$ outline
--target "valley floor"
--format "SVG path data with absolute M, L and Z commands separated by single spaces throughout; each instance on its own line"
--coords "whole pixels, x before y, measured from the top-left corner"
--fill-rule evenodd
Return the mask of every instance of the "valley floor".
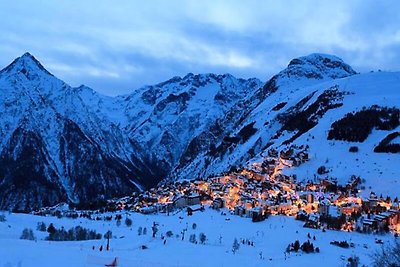
M 263 222 L 253 223 L 249 219 L 236 216 L 230 214 L 224 215 L 217 211 L 206 208 L 205 212 L 196 212 L 190 217 L 183 211 L 171 216 L 164 215 L 144 215 L 136 213 L 122 213 L 123 217 L 121 226 L 117 226 L 115 219 L 109 222 L 101 221 L 93 221 L 81 218 L 73 219 L 50 217 L 45 217 L 23 214 L 5 214 L 7 220 L 0 223 L 0 267 L 57 266 L 104 266 L 117 257 L 119 266 L 280 266 L 309 266 L 316 263 L 325 267 L 334 266 L 345 266 L 348 257 L 356 254 L 360 259 L 361 263 L 371 267 L 371 254 L 380 249 L 382 245 L 376 244 L 375 239 L 382 239 L 385 244 L 395 242 L 392 234 L 381 236 L 333 231 L 324 232 L 301 227 L 303 223 L 287 216 L 271 216 Z M 115 237 L 110 240 L 110 251 L 99 251 L 100 246 L 106 247 L 106 240 L 74 241 L 57 242 L 44 240 L 48 233 L 36 231 L 36 223 L 44 221 L 48 225 L 52 222 L 57 229 L 64 225 L 65 230 L 77 225 L 94 230 L 103 234 L 110 229 Z M 285 250 L 287 246 L 297 240 L 301 243 L 308 240 L 307 234 L 317 239 L 311 241 L 315 246 L 320 248 L 321 252 L 312 254 L 294 253 L 285 256 Z M 23 228 L 32 228 L 38 241 L 19 240 Z M 207 239 L 204 245 L 189 243 L 189 235 L 196 234 L 197 241 L 200 233 L 204 233 Z M 346 249 L 328 244 L 333 240 L 353 242 L 355 247 Z M 236 237 L 241 245 L 239 249 L 234 255 L 231 248 Z M 159 224 L 156 238 L 152 238 L 152 226 L 154 221 Z M 165 245 L 161 237 L 165 235 L 167 231 L 172 231 L 174 235 L 166 239 Z M 129 228 L 123 223 L 126 217 L 132 218 L 133 223 Z M 138 236 L 138 227 L 147 228 L 147 234 Z M 241 239 L 252 241 L 254 246 L 240 243 Z M 181 231 L 187 228 L 183 242 Z M 140 249 L 142 245 L 146 245 L 149 249 Z M 198 227 L 193 229 L 194 222 Z

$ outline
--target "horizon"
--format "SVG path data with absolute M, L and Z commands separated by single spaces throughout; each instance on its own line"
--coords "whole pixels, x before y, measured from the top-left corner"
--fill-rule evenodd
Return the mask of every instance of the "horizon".
M 188 73 L 228 73 L 246 79 L 254 77 L 265 81 L 286 67 L 291 59 L 315 53 L 336 55 L 360 73 L 376 70 L 393 71 L 400 69 L 398 59 L 400 55 L 400 15 L 396 11 L 400 5 L 397 1 L 378 3 L 361 1 L 326 3 L 311 0 L 304 3 L 290 1 L 283 3 L 250 1 L 245 3 L 234 1 L 227 4 L 223 1 L 201 3 L 194 1 L 181 2 L 177 1 L 142 3 L 135 1 L 122 1 L 117 5 L 111 5 L 106 1 L 87 1 L 80 3 L 58 2 L 46 0 L 37 3 L 22 1 L 8 4 L 1 9 L 0 65 L 5 66 L 25 52 L 30 52 L 53 74 L 74 87 L 84 84 L 103 94 L 111 96 L 129 93 L 142 86 L 156 84 L 176 76 L 182 77 Z
M 87 85 L 83 83 L 74 85 L 70 84 L 61 77 L 60 77 L 55 74 L 44 65 L 40 59 L 39 59 L 33 54 L 26 50 L 22 55 L 15 58 L 6 65 L 4 66 L 0 66 L 0 71 L 5 69 L 14 63 L 14 61 L 27 55 L 31 56 L 35 60 L 48 72 L 52 75 L 68 84 L 69 85 L 74 88 L 79 88 L 77 87 L 85 86 L 90 88 L 96 92 L 102 95 L 113 97 L 121 96 L 124 95 L 128 95 L 132 93 L 136 90 L 148 86 L 154 86 L 174 78 L 175 77 L 179 77 L 183 79 L 189 74 L 198 75 L 206 75 L 208 74 L 223 75 L 227 74 L 239 79 L 252 79 L 254 78 L 259 80 L 264 83 L 268 82 L 273 76 L 286 68 L 290 62 L 292 60 L 296 58 L 305 57 L 309 56 L 313 54 L 318 54 L 336 57 L 340 59 L 346 64 L 348 64 L 351 68 L 352 66 L 345 61 L 339 56 L 331 54 L 319 53 L 312 53 L 307 55 L 303 55 L 290 59 L 285 67 L 275 73 L 271 74 L 271 76 L 266 79 L 262 79 L 258 77 L 253 76 L 247 77 L 242 77 L 233 75 L 227 72 L 223 73 L 218 73 L 208 72 L 196 73 L 188 72 L 182 75 L 172 76 L 164 80 L 156 82 L 152 84 L 144 84 L 134 88 L 131 90 L 123 93 L 111 94 L 111 95 L 98 90 L 98 89 Z M 357 74 L 361 74 L 375 71 L 371 70 L 363 72 L 358 72 L 360 71 L 356 70 Z M 398 72 L 395 70 L 388 70 L 384 72 Z M 382 70 L 378 69 L 377 71 L 381 72 Z

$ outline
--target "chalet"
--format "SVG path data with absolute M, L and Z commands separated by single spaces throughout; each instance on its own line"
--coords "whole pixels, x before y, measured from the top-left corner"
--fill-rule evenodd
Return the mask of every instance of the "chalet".
M 157 209 L 157 212 L 164 213 L 168 213 L 173 211 L 173 203 L 172 203 L 166 202 L 168 203 L 159 203 L 155 205 Z
M 361 228 L 360 229 L 364 232 L 371 232 L 377 229 L 377 223 L 374 219 L 370 219 L 366 218 L 364 216 L 360 218 L 361 225 L 360 223 Z
M 246 208 L 244 206 L 240 206 L 239 205 L 235 206 L 234 210 L 234 214 L 240 216 L 242 216 L 246 214 Z
M 223 208 L 225 206 L 225 202 L 222 198 L 218 197 L 214 199 L 212 203 L 212 208 L 217 209 Z
M 292 204 L 290 203 L 278 203 L 280 204 L 271 207 L 271 212 L 274 214 L 285 214 L 289 212 L 290 212 L 291 208 L 292 208 Z
M 305 210 L 301 209 L 297 212 L 296 219 L 299 220 L 304 221 L 308 219 L 308 214 Z
M 390 211 L 379 213 L 381 214 L 377 214 L 374 218 L 378 223 L 378 228 L 383 229 L 387 226 L 393 226 L 397 225 L 400 221 L 400 212 L 392 210 L 388 210 Z
M 343 203 L 339 208 L 340 213 L 343 214 L 350 215 L 354 212 L 359 212 L 361 210 L 361 206 L 355 203 Z
M 320 215 L 317 213 L 311 213 L 313 214 L 309 214 L 308 218 L 305 225 L 307 227 L 316 228 L 320 227 Z
M 365 202 L 366 206 L 370 208 L 375 208 L 378 204 L 379 200 L 377 196 L 372 192 L 371 192 L 370 196 Z
M 157 207 L 155 206 L 146 206 L 148 207 L 143 207 L 139 209 L 139 212 L 143 214 L 149 214 L 156 213 L 157 211 Z
M 327 217 L 329 214 L 329 209 L 331 204 L 330 203 L 328 200 L 325 199 L 321 201 L 318 206 L 318 213 L 323 217 Z
M 400 210 L 400 206 L 399 201 L 394 201 L 392 204 L 391 209 L 394 210 Z
M 308 195 L 307 193 L 307 203 L 312 203 L 310 204 L 314 203 L 314 200 L 315 198 L 313 193 L 309 193 Z
M 191 195 L 187 196 L 187 205 L 189 206 L 196 205 L 200 204 L 201 200 L 201 198 L 199 194 L 196 194 L 192 193 Z
M 201 203 L 201 198 L 199 194 L 191 193 L 189 196 L 180 194 L 181 195 L 177 195 L 173 200 L 173 206 L 177 208 L 183 208 L 188 206 L 197 205 Z
M 265 218 L 264 216 L 262 207 L 260 207 L 258 206 L 246 211 L 246 217 L 251 218 L 253 222 L 260 221 L 264 220 Z
M 360 218 L 358 222 L 358 228 L 363 231 L 365 232 L 382 231 L 387 231 L 390 227 L 395 228 L 400 222 L 400 211 L 390 210 L 389 211 L 380 213 L 374 216 L 375 217 L 370 217 L 370 215 L 366 216 L 365 215 Z
M 173 200 L 173 206 L 176 208 L 183 208 L 187 206 L 188 205 L 187 202 L 187 198 L 183 195 L 177 195 Z
M 204 211 L 204 206 L 203 206 L 199 204 L 195 204 L 197 205 L 193 205 L 189 207 L 187 207 L 187 210 L 188 216 L 191 216 L 194 212 L 199 211 Z
M 400 224 L 400 212 L 399 210 L 395 210 L 391 209 L 391 210 L 387 211 L 391 214 L 389 220 L 389 225 L 393 225 L 392 226 Z

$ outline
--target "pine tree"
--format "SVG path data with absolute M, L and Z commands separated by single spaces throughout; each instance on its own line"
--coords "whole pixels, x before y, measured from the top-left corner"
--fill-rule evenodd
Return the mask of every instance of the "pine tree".
M 46 232 L 46 230 L 47 228 L 45 223 L 43 222 L 38 222 L 37 225 L 37 230 L 42 232 Z
M 298 251 L 300 248 L 300 244 L 299 240 L 296 240 L 293 246 L 294 251 L 297 252 L 298 252 Z
M 125 220 L 125 224 L 128 228 L 129 227 L 132 225 L 132 220 L 130 218 L 126 218 Z
M 189 242 L 194 243 L 196 243 L 196 235 L 195 234 L 191 234 L 189 238 Z
M 152 236 L 154 239 L 158 231 L 157 225 L 154 221 L 153 224 L 153 225 L 151 229 L 152 229 Z
M 108 239 L 112 238 L 112 233 L 109 229 L 104 235 L 105 240 L 106 239 Z
M 240 246 L 239 242 L 238 242 L 237 238 L 235 238 L 232 246 L 232 251 L 234 254 L 239 250 Z
M 29 240 L 36 240 L 36 238 L 35 237 L 32 229 L 25 228 L 22 233 L 20 239 Z
M 171 231 L 167 231 L 166 234 L 167 237 L 169 238 L 173 236 L 173 232 Z
M 53 224 L 54 223 L 50 223 L 49 227 L 47 228 L 47 232 L 50 234 L 54 234 L 56 231 L 56 229 Z
M 200 233 L 199 236 L 199 240 L 201 244 L 204 244 L 206 240 L 207 239 L 205 234 L 204 233 Z

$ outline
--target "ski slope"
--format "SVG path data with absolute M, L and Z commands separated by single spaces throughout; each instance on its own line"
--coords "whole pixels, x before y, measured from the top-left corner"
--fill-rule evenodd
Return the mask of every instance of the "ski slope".
M 222 216 L 220 212 L 207 208 L 204 212 L 197 212 L 189 217 L 183 211 L 171 216 L 163 215 L 145 215 L 134 213 L 123 213 L 122 224 L 118 227 L 115 222 L 91 221 L 84 219 L 60 219 L 53 217 L 44 217 L 22 214 L 6 214 L 7 221 L 0 223 L 0 266 L 21 266 L 25 267 L 36 266 L 89 266 L 103 266 L 113 261 L 117 256 L 119 266 L 243 266 L 309 266 L 314 262 L 323 263 L 325 267 L 342 266 L 349 256 L 356 255 L 360 258 L 361 263 L 370 266 L 371 262 L 370 255 L 375 251 L 381 249 L 381 245 L 374 243 L 377 238 L 382 239 L 386 245 L 394 241 L 393 235 L 376 236 L 366 234 L 315 230 L 302 227 L 302 222 L 283 216 L 271 216 L 265 221 L 253 224 L 250 219 L 227 214 Z M 110 240 L 110 251 L 98 251 L 101 245 L 106 246 L 106 239 L 99 240 L 66 242 L 44 241 L 46 233 L 35 231 L 36 223 L 42 221 L 48 224 L 52 222 L 59 229 L 62 225 L 66 229 L 78 225 L 87 228 L 94 229 L 101 233 L 111 230 L 115 238 Z M 293 242 L 297 239 L 302 243 L 307 240 L 308 233 L 316 237 L 316 241 L 310 240 L 314 245 L 320 248 L 321 252 L 313 254 L 292 253 L 285 258 L 284 252 L 288 244 Z M 33 229 L 38 241 L 19 240 L 20 235 L 25 226 Z M 255 246 L 241 244 L 237 253 L 233 255 L 232 246 L 234 238 L 251 240 Z M 193 244 L 189 242 L 189 236 L 195 233 L 198 241 L 198 236 L 202 231 L 207 237 L 205 244 Z M 355 244 L 354 248 L 345 249 L 328 244 L 333 240 L 351 242 Z M 159 224 L 159 231 L 154 239 L 151 235 L 151 227 L 154 221 Z M 168 231 L 172 231 L 174 236 L 167 238 L 165 246 L 161 237 Z M 147 235 L 138 236 L 138 227 L 147 227 Z M 132 227 L 127 227 L 123 222 L 126 216 L 133 220 Z M 181 231 L 187 228 L 185 239 L 181 241 Z M 144 251 L 139 247 L 143 245 L 148 246 Z M 193 222 L 197 225 L 196 230 L 192 229 Z

